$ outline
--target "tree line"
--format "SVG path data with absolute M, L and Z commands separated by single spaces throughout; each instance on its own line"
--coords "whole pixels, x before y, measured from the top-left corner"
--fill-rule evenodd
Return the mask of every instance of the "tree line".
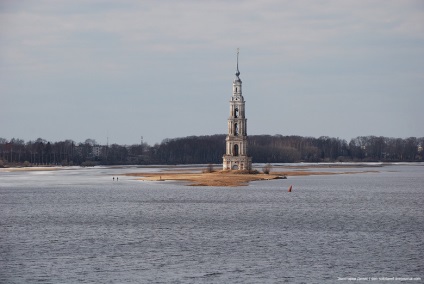
M 88 139 L 83 142 L 77 143 L 72 140 L 67 140 L 56 142 L 47 141 L 41 138 L 31 141 L 13 138 L 9 140 L 0 137 L 0 167 L 11 166 L 54 165 L 78 165 L 82 166 L 105 165 L 141 165 L 164 164 L 217 164 L 222 163 L 222 157 L 225 152 L 225 141 L 226 135 L 222 134 L 204 136 L 192 136 L 180 138 L 166 139 L 152 146 L 145 143 L 130 145 L 100 145 L 93 139 Z M 254 163 L 324 162 L 345 161 L 360 161 L 364 162 L 379 161 L 391 162 L 406 161 L 422 161 L 423 155 L 424 137 L 395 138 L 371 136 L 362 136 L 351 139 L 349 144 L 346 140 L 324 136 L 318 138 L 297 136 L 269 135 L 253 135 L 249 137 L 248 151 Z

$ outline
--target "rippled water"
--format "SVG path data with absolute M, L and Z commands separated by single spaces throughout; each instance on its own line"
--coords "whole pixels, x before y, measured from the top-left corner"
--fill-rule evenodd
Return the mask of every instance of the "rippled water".
M 216 187 L 191 187 L 177 182 L 145 182 L 122 176 L 115 182 L 111 178 L 125 172 L 147 171 L 152 169 L 119 168 L 73 169 L 57 171 L 27 172 L 0 172 L 0 283 L 129 283 L 196 283 L 200 282 L 213 283 L 339 282 L 338 277 L 424 277 L 424 233 L 424 166 L 397 165 L 371 169 L 380 172 L 343 175 L 294 177 L 284 180 L 254 182 L 245 187 L 222 188 Z M 288 193 L 287 189 L 292 183 L 294 192 Z

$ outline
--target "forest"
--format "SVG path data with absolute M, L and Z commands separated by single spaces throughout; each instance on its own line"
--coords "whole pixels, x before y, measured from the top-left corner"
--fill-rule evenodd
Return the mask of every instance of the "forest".
M 225 153 L 225 141 L 226 135 L 222 134 L 203 136 L 192 136 L 165 140 L 152 146 L 145 143 L 130 145 L 100 145 L 93 139 L 87 139 L 83 142 L 76 143 L 72 140 L 53 142 L 39 138 L 33 141 L 26 141 L 14 138 L 10 140 L 0 137 L 0 167 L 52 165 L 68 166 L 73 165 L 85 166 L 106 165 L 162 165 L 185 164 L 220 164 Z M 253 163 L 282 163 L 305 162 L 375 162 L 403 162 L 422 161 L 423 155 L 424 137 L 395 138 L 371 136 L 362 136 L 351 139 L 348 144 L 346 140 L 324 136 L 318 138 L 297 136 L 269 135 L 250 135 L 248 139 L 248 154 L 253 157 Z

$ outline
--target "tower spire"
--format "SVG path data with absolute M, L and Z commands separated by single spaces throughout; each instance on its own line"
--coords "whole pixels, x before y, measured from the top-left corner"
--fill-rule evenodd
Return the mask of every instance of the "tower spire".
M 237 48 L 237 69 L 235 74 L 238 78 L 240 74 L 240 73 L 238 65 L 239 53 L 239 48 Z

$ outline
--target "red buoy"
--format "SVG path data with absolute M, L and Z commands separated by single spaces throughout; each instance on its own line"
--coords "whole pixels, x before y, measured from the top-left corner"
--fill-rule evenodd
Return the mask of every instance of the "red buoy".
M 291 184 L 288 190 L 288 192 L 291 192 L 292 190 L 292 186 Z

